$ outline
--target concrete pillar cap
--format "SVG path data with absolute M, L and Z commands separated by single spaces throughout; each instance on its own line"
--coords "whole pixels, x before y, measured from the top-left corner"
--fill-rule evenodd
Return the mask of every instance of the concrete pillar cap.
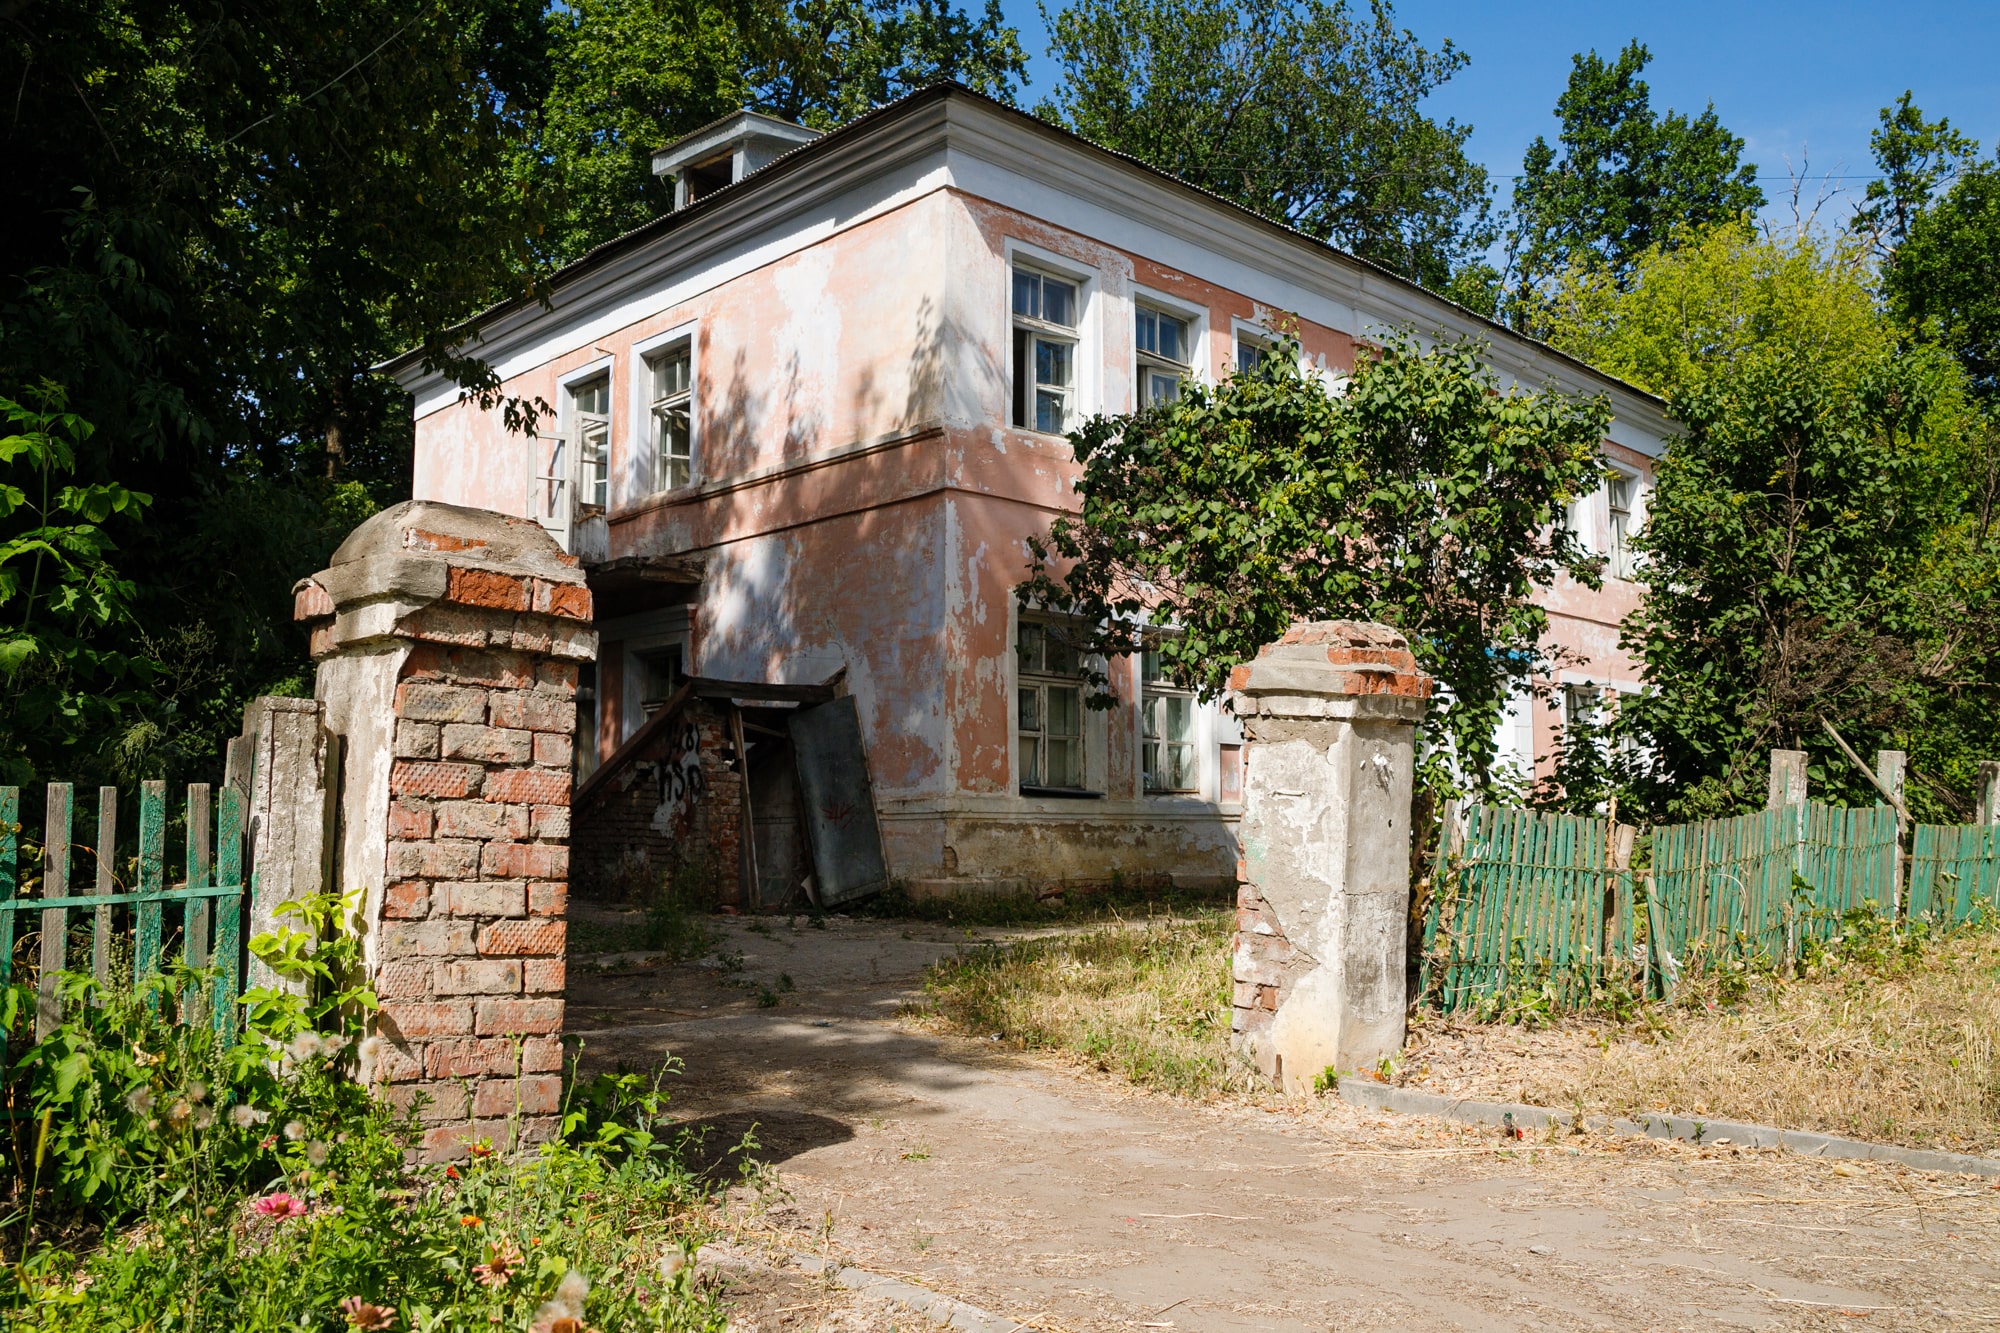
M 1318 717 L 1362 717 L 1413 722 L 1421 718 L 1433 686 L 1430 677 L 1419 669 L 1403 635 L 1386 625 L 1349 620 L 1295 624 L 1278 642 L 1262 647 L 1256 659 L 1233 669 L 1230 682 L 1236 712 L 1243 715 Z
M 430 501 L 407 501 L 379 512 L 358 525 L 336 551 L 328 567 L 294 586 L 294 618 L 311 626 L 313 657 L 321 658 L 340 649 L 402 639 L 430 640 L 465 647 L 505 647 L 583 661 L 595 655 L 591 596 L 576 557 L 564 553 L 550 532 L 531 519 Z

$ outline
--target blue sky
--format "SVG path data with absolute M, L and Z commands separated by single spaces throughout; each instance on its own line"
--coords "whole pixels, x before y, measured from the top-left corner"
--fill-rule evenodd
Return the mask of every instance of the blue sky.
M 1796 169 L 1809 159 L 1812 175 L 1866 175 L 1874 170 L 1867 142 L 1880 110 L 1908 87 L 1928 116 L 1946 115 L 1990 154 L 2000 139 L 2000 3 L 1869 3 L 1786 0 L 1685 0 L 1657 5 L 1590 3 L 1584 0 L 1400 0 L 1397 19 L 1431 47 L 1448 37 L 1471 57 L 1471 64 L 1426 105 L 1432 114 L 1472 124 L 1471 150 L 1497 178 L 1503 202 L 1526 147 L 1538 133 L 1554 137 L 1553 106 L 1567 79 L 1572 53 L 1593 48 L 1609 57 L 1636 36 L 1654 55 L 1647 73 L 1655 107 L 1697 112 L 1712 100 L 1723 123 L 1747 141 L 1746 158 L 1758 165 L 1774 207 L 1787 189 L 1787 157 Z M 1054 74 L 1035 0 L 1002 0 L 1031 55 L 1029 104 L 1047 92 Z M 1828 207 L 1843 216 L 1866 181 L 1830 181 L 1847 192 Z

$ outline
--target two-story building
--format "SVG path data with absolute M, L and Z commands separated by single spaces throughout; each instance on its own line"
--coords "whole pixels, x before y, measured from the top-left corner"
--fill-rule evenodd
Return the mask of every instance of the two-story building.
M 511 393 L 554 407 L 537 438 L 512 433 L 409 355 L 388 366 L 416 399 L 415 496 L 540 517 L 582 558 L 597 596 L 601 651 L 579 735 L 584 767 L 609 758 L 683 675 L 808 684 L 843 672 L 859 710 L 889 869 L 921 889 L 1170 874 L 1185 880 L 1233 878 L 1241 736 L 1224 709 L 1193 700 L 1135 660 L 1112 664 L 1115 708 L 1086 709 L 1078 665 L 1014 592 L 1027 570 L 1026 540 L 1075 503 L 1077 468 L 1063 433 L 1094 412 L 1123 412 L 1260 356 L 1282 317 L 1316 369 L 1351 372 L 1357 345 L 1392 329 L 1485 339 L 1502 380 L 1606 396 L 1615 416 L 1603 451 L 1619 478 L 1579 505 L 1573 521 L 1613 566 L 1601 593 L 1563 583 L 1546 591 L 1554 641 L 1578 657 L 1566 680 L 1631 689 L 1638 673 L 1617 647 L 1617 624 L 1637 601 L 1622 537 L 1636 527 L 1668 427 L 1659 401 L 1359 259 L 1011 108 L 949 84 L 925 90 L 824 135 L 744 112 L 661 151 L 654 166 L 678 180 L 678 209 L 596 250 L 556 275 L 546 305 L 521 299 L 486 311 L 465 332 Z M 1501 739 L 1522 764 L 1546 751 L 1555 726 L 1551 705 L 1524 700 Z

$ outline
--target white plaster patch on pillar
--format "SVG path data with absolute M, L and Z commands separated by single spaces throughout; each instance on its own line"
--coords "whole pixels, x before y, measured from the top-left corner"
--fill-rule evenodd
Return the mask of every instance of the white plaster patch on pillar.
M 262 696 L 246 707 L 243 736 L 250 744 L 248 819 L 249 870 L 252 890 L 247 930 L 249 939 L 295 923 L 278 916 L 279 905 L 333 888 L 335 873 L 333 803 L 338 780 L 339 742 L 323 721 L 323 708 L 316 700 Z M 249 965 L 249 986 L 304 992 L 304 979 L 284 979 L 253 955 Z
M 1246 761 L 1238 930 L 1234 959 L 1234 1036 L 1260 1069 L 1292 1091 L 1305 1091 L 1322 1071 L 1366 1068 L 1401 1047 L 1405 1033 L 1409 841 L 1413 789 L 1414 729 L 1431 690 L 1400 635 L 1382 626 L 1351 622 L 1301 624 L 1233 674 L 1231 684 L 1249 745 Z
M 386 845 L 395 722 L 394 700 L 397 682 L 409 649 L 400 640 L 392 647 L 328 658 L 318 666 L 315 693 L 325 709 L 328 728 L 345 740 L 346 750 L 339 801 L 341 834 L 338 845 L 342 892 L 362 892 L 364 921 L 379 920 L 386 865 L 378 850 Z M 364 955 L 371 974 L 379 964 L 380 933 L 371 930 L 363 936 Z

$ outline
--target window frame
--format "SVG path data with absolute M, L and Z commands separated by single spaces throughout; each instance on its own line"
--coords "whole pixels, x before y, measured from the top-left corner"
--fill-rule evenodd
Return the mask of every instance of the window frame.
M 1607 475 L 1601 487 L 1604 498 L 1604 555 L 1607 561 L 1606 574 L 1623 581 L 1633 581 L 1637 575 L 1637 554 L 1629 544 L 1643 526 L 1643 477 L 1635 470 L 1607 462 Z M 1627 504 L 1621 509 L 1612 503 L 1614 483 L 1621 481 L 1627 487 Z M 1625 520 L 1622 532 L 1619 522 L 1621 512 Z
M 632 376 L 631 407 L 632 439 L 643 442 L 643 448 L 634 448 L 624 476 L 627 492 L 634 502 L 699 486 L 705 479 L 700 413 L 702 360 L 698 321 L 687 321 L 635 343 L 632 350 L 637 373 Z M 688 388 L 686 400 L 688 453 L 688 480 L 676 486 L 661 485 L 663 471 L 654 431 L 654 365 L 683 343 L 688 351 Z
M 1007 332 L 1007 395 L 1004 417 L 1009 428 L 1060 439 L 1097 409 L 1099 368 L 1095 364 L 1097 346 L 1098 283 L 1095 271 L 1047 250 L 1010 239 L 1004 249 L 1003 306 Z M 1058 430 L 1043 430 L 1037 420 L 1039 380 L 1023 382 L 1021 336 L 1025 332 L 1030 353 L 1038 340 L 1069 347 L 1070 383 L 1066 387 L 1063 419 Z M 1076 318 L 1073 326 L 1063 326 L 1039 317 L 1017 315 L 1014 310 L 1014 277 L 1019 271 L 1073 285 L 1076 291 Z
M 1275 351 L 1276 335 L 1269 327 L 1234 318 L 1231 322 L 1231 333 L 1229 374 L 1233 376 L 1245 372 L 1246 368 L 1242 364 L 1242 350 L 1246 344 L 1254 347 L 1258 350 L 1260 362 Z
M 1207 383 L 1208 309 L 1147 288 L 1134 285 L 1131 299 L 1132 353 L 1132 407 L 1137 410 L 1153 405 L 1148 399 L 1147 380 L 1149 369 L 1169 368 L 1177 372 L 1183 382 Z M 1187 362 L 1179 363 L 1139 348 L 1138 319 L 1145 309 L 1180 321 L 1187 326 Z
M 1088 787 L 1090 772 L 1088 760 L 1089 714 L 1086 704 L 1087 674 L 1080 654 L 1073 674 L 1048 670 L 1045 650 L 1038 670 L 1022 663 L 1021 644 L 1023 631 L 1033 626 L 1043 629 L 1045 644 L 1047 627 L 1061 624 L 1061 618 L 1027 613 L 1017 615 L 1010 637 L 1009 655 L 1013 665 L 1013 694 L 1011 702 L 1013 744 L 1010 750 L 1015 790 L 1022 796 L 1087 797 L 1102 795 Z M 1050 690 L 1064 690 L 1074 693 L 1075 732 L 1053 737 L 1048 726 L 1050 713 L 1047 700 Z M 1068 740 L 1073 746 L 1072 770 L 1074 782 L 1049 782 L 1047 747 L 1052 739 Z M 1021 761 L 1022 744 L 1032 737 L 1037 748 L 1034 782 L 1029 780 L 1029 766 Z M 1021 698 L 1032 692 L 1036 697 L 1034 727 L 1027 726 Z
M 1159 669 L 1156 649 L 1141 649 L 1137 666 L 1139 707 L 1139 773 L 1142 792 L 1148 796 L 1199 796 L 1203 790 L 1202 745 L 1194 691 L 1175 683 Z M 1154 705 L 1182 701 L 1186 710 L 1186 732 L 1183 740 L 1172 740 L 1162 727 L 1154 734 Z M 1174 786 L 1155 779 L 1154 748 L 1164 753 L 1169 747 L 1187 751 L 1182 771 L 1184 785 Z
M 610 410 L 601 415 L 603 428 L 601 458 L 602 476 L 585 481 L 586 455 L 577 400 L 578 391 L 597 379 L 605 380 L 607 409 L 614 402 L 617 379 L 617 358 L 607 353 L 557 376 L 557 435 L 562 447 L 572 452 L 571 458 L 559 464 L 551 458 L 549 468 L 560 475 L 567 495 L 567 512 L 561 515 L 562 542 L 566 551 L 576 520 L 601 501 L 584 499 L 588 490 L 602 495 L 600 512 L 608 511 L 610 496 L 610 464 L 616 448 Z M 534 510 L 547 506 L 530 499 L 531 515 L 547 526 L 551 519 Z M 538 453 L 531 471 L 538 476 L 543 465 Z

